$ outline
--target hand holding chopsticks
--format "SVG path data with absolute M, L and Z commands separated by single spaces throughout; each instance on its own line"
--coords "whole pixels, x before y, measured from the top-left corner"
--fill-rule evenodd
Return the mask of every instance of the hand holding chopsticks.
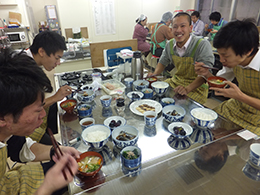
M 56 155 L 59 160 L 62 155 L 63 157 L 63 154 L 57 142 L 54 137 L 52 132 L 50 128 L 48 128 L 48 132 L 50 136 L 54 150 Z M 68 163 L 66 166 L 72 176 L 74 175 L 69 166 L 68 167 Z M 67 180 L 67 177 L 64 170 L 62 172 L 64 176 L 65 180 Z

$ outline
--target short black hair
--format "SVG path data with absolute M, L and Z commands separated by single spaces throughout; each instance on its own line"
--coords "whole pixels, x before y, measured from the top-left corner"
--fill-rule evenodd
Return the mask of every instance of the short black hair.
M 37 54 L 39 48 L 43 48 L 48 56 L 50 56 L 50 54 L 54 54 L 53 55 L 58 51 L 63 50 L 67 50 L 66 44 L 64 38 L 59 34 L 53 31 L 51 31 L 47 30 L 47 31 L 40 32 L 40 33 L 36 35 L 31 46 L 30 45 L 30 49 L 33 54 Z
M 200 13 L 198 11 L 194 11 L 191 15 L 192 16 L 196 16 L 198 19 L 200 17 Z
M 215 37 L 213 41 L 213 46 L 216 48 L 227 48 L 231 47 L 234 51 L 236 55 L 240 55 L 241 56 L 247 53 L 253 48 L 251 55 L 253 55 L 258 52 L 259 42 L 259 33 L 257 27 L 254 23 L 255 19 L 249 18 L 248 19 L 232 21 L 228 23 L 224 26 L 217 32 Z
M 188 13 L 184 12 L 180 12 L 176 14 L 173 18 L 179 17 L 182 16 L 186 16 L 188 20 L 190 26 L 191 24 L 191 17 Z
M 3 117 L 8 114 L 12 114 L 14 118 L 18 120 L 19 117 L 25 107 L 35 102 L 41 93 L 42 101 L 44 101 L 44 92 L 52 92 L 52 87 L 50 81 L 46 75 L 40 67 L 36 63 L 32 58 L 21 52 L 19 53 L 15 53 L 8 49 L 4 50 L 0 53 L 0 113 L 0 117 Z
M 224 153 L 224 159 L 222 159 L 222 157 L 218 155 L 214 156 L 207 161 L 206 161 L 202 158 L 197 150 L 194 154 L 194 158 L 196 166 L 200 169 L 203 170 L 207 171 L 212 174 L 218 172 L 225 164 L 229 155 L 229 154 L 228 150 L 225 150 Z
M 221 18 L 221 14 L 218 12 L 212 12 L 209 17 L 209 20 L 211 20 L 219 22 Z

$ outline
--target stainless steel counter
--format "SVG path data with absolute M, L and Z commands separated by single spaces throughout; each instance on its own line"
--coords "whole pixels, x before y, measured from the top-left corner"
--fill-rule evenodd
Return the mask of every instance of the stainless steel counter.
M 186 140 L 191 144 L 184 149 L 174 148 L 170 146 L 167 140 L 172 139 L 171 134 L 167 129 L 169 123 L 165 121 L 160 113 L 156 122 L 156 129 L 151 137 L 151 131 L 147 132 L 145 128 L 143 117 L 138 116 L 131 112 L 128 106 L 126 106 L 125 112 L 120 114 L 127 120 L 127 124 L 136 127 L 139 131 L 139 138 L 137 145 L 142 149 L 142 169 L 140 175 L 133 177 L 127 177 L 130 175 L 124 175 L 121 169 L 120 161 L 118 157 L 119 150 L 115 147 L 111 141 L 108 142 L 103 150 L 98 151 L 105 157 L 105 165 L 102 166 L 100 177 L 93 179 L 86 179 L 76 180 L 69 185 L 71 194 L 79 193 L 85 190 L 89 193 L 93 186 L 96 185 L 101 187 L 92 194 L 153 194 L 158 194 L 159 190 L 163 190 L 161 194 L 169 194 L 170 189 L 179 191 L 181 193 L 196 187 L 187 187 L 185 183 L 178 181 L 181 177 L 176 174 L 176 168 L 192 162 L 194 152 L 201 146 L 214 141 L 211 139 L 195 139 L 196 136 L 192 136 Z M 65 114 L 59 107 L 60 129 L 62 137 L 62 144 L 76 147 L 79 151 L 84 152 L 90 149 L 89 146 L 80 141 L 79 138 L 82 131 L 79 122 L 77 115 L 71 115 Z M 242 128 L 227 120 L 220 116 L 209 131 L 216 141 L 225 137 L 227 137 L 241 130 Z M 99 98 L 104 92 L 101 90 L 96 92 L 96 97 L 92 104 L 94 108 L 93 113 L 93 118 L 95 118 L 96 124 L 102 124 L 108 115 L 120 115 L 115 108 L 115 101 L 112 101 L 110 113 L 102 108 Z M 192 121 L 189 111 L 193 108 L 203 106 L 188 98 L 179 97 L 174 95 L 172 90 L 168 90 L 167 96 L 174 97 L 176 104 L 182 106 L 186 111 L 184 122 L 189 123 L 193 128 L 195 133 L 201 131 Z M 59 78 L 55 75 L 56 84 L 59 85 Z M 126 105 L 129 105 L 130 100 L 126 99 Z M 211 177 L 205 177 L 205 182 Z M 155 101 L 160 101 L 156 97 Z M 205 133 L 206 131 L 201 132 Z

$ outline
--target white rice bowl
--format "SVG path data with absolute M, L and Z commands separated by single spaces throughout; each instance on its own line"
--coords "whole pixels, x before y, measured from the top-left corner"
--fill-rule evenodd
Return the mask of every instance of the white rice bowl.
M 111 132 L 110 128 L 104 125 L 98 124 L 96 125 L 94 125 L 90 126 L 83 130 L 82 134 L 81 135 L 82 139 L 85 143 L 90 145 L 90 147 L 98 149 L 102 148 L 108 141 L 109 136 L 110 138 Z
M 191 110 L 190 113 L 193 120 L 196 125 L 203 128 L 209 128 L 215 121 L 218 117 L 218 114 L 214 111 L 210 109 L 206 108 L 195 108 Z

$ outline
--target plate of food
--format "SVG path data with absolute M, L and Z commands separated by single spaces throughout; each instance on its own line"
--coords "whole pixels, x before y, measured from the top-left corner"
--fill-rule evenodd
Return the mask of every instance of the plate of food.
M 133 102 L 130 106 L 131 107 L 129 107 L 131 111 L 135 114 L 140 116 L 144 116 L 144 112 L 149 111 L 155 111 L 158 115 L 161 112 L 162 108 L 161 104 L 156 101 L 147 99 L 143 99 L 145 100 L 141 100 Z
M 102 87 L 105 92 L 110 95 L 115 94 L 120 91 L 123 92 L 125 90 L 126 86 L 124 84 L 117 80 L 113 79 L 108 79 L 110 80 L 106 80 L 102 81 Z

